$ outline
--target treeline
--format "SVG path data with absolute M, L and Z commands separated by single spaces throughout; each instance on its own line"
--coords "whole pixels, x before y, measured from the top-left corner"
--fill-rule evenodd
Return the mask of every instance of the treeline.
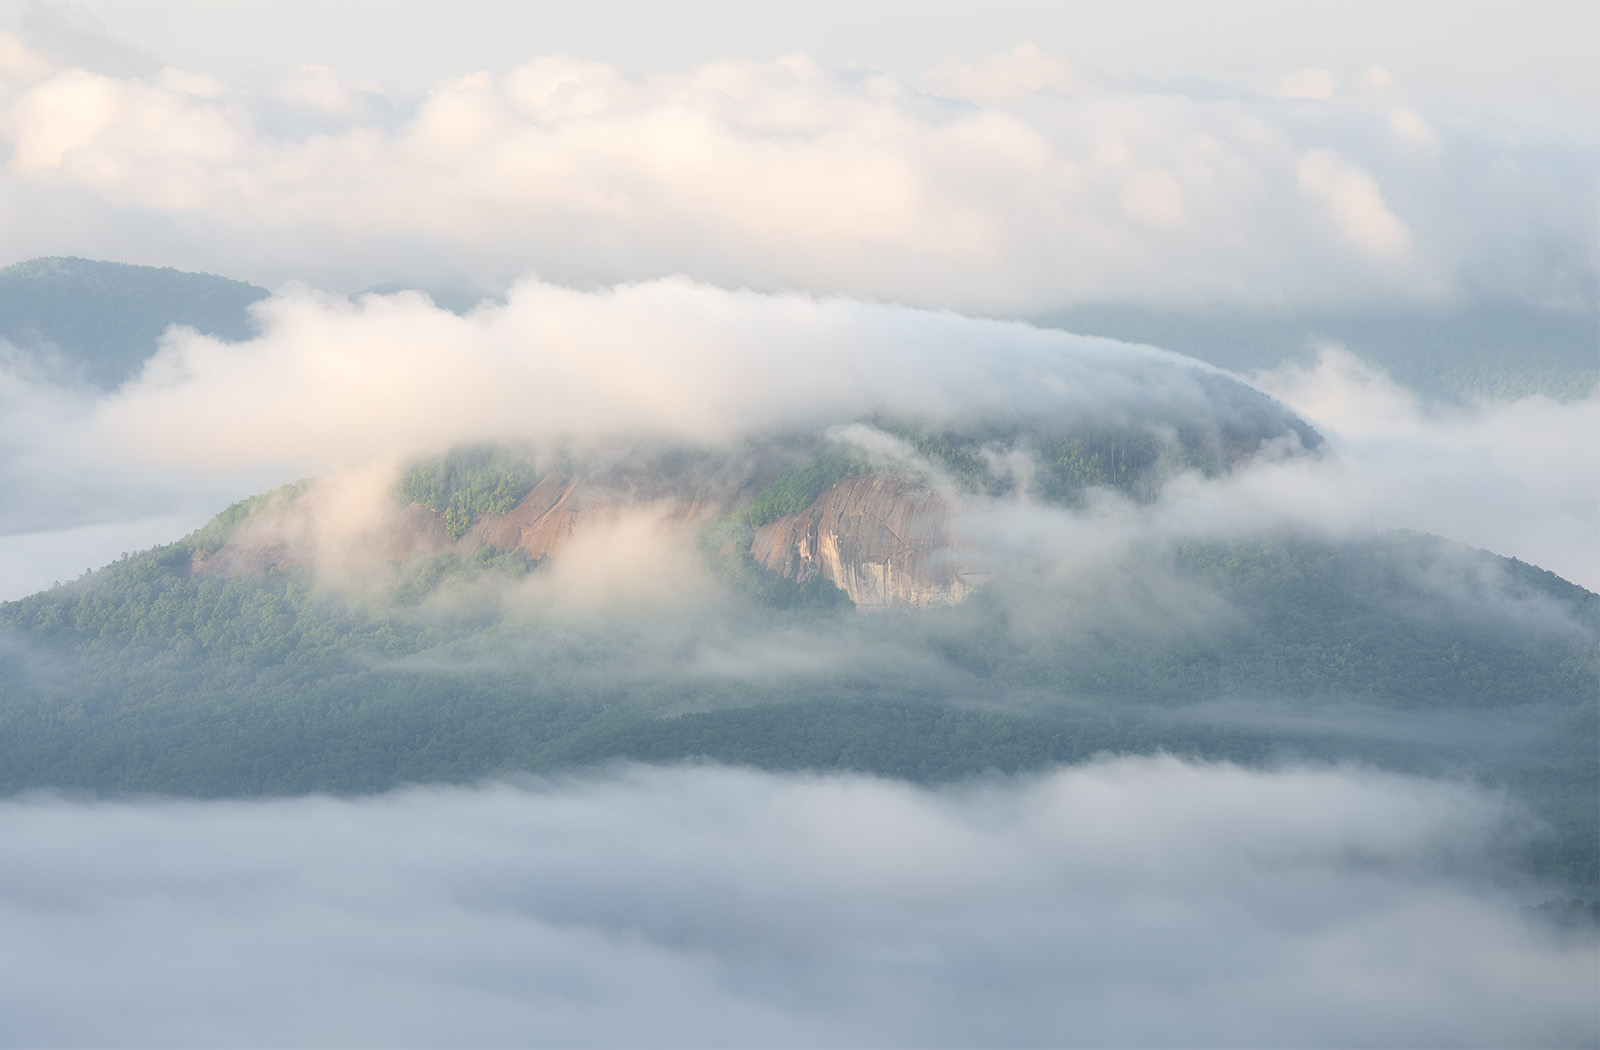
M 482 513 L 506 513 L 532 490 L 539 478 L 528 451 L 496 446 L 463 446 L 451 450 L 442 456 L 416 463 L 403 473 L 397 485 L 397 491 L 403 502 L 420 504 L 440 514 L 447 533 L 451 538 L 461 538 Z
M 892 417 L 872 417 L 872 425 L 898 438 L 945 473 L 961 492 L 1001 497 L 1013 494 L 1020 480 L 989 452 L 1017 449 L 1027 452 L 1033 461 L 1031 495 L 1048 503 L 1076 506 L 1091 488 L 1109 488 L 1140 500 L 1151 499 L 1172 474 L 1189 470 L 1213 477 L 1225 471 L 1236 458 L 1256 450 L 1264 440 L 1283 435 L 1286 418 L 1270 410 L 1265 397 L 1245 388 L 1225 392 L 1234 399 L 1261 400 L 1238 420 L 1218 421 L 1213 430 L 1194 425 L 1177 428 L 1155 428 L 1129 425 L 1069 423 L 1058 419 L 1021 419 L 950 426 Z M 1307 448 L 1317 447 L 1321 438 L 1302 425 L 1295 430 Z

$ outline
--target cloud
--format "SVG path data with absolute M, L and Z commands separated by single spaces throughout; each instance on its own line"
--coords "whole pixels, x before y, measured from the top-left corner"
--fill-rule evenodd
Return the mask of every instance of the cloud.
M 141 375 L 107 396 L 62 390 L 20 373 L 7 376 L 18 412 L 0 439 L 15 446 L 0 520 L 19 531 L 148 514 L 147 505 L 212 510 L 294 479 L 340 471 L 339 482 L 321 487 L 302 515 L 281 521 L 282 539 L 318 551 L 317 563 L 363 576 L 363 565 L 386 550 L 386 486 L 405 459 L 465 442 L 504 441 L 588 445 L 622 434 L 721 447 L 746 435 L 835 425 L 878 412 L 951 420 L 1040 412 L 1088 426 L 1195 426 L 1206 432 L 1237 423 L 1281 431 L 1293 417 L 1210 367 L 1159 350 L 1028 326 L 842 299 L 724 291 L 679 278 L 587 292 L 529 279 L 463 317 L 436 307 L 417 292 L 346 300 L 294 286 L 255 307 L 264 334 L 235 344 L 173 328 Z M 77 505 L 44 495 L 65 488 Z
M 42 57 L 29 49 L 17 38 L 8 34 L 0 33 L 0 77 L 12 84 L 26 84 L 42 80 L 50 76 L 53 71 L 51 64 Z
M 995 412 L 1049 411 L 1087 422 L 1215 423 L 1240 413 L 1289 418 L 1262 398 L 1256 403 L 1209 367 L 1163 351 L 1032 327 L 846 300 L 725 291 L 676 278 L 586 293 L 531 279 L 513 286 L 504 305 L 487 304 L 465 317 L 437 308 L 417 293 L 366 297 L 355 303 L 291 287 L 256 307 L 265 334 L 235 345 L 174 328 L 139 378 L 96 400 L 13 379 L 17 401 L 31 409 L 28 425 L 4 436 L 43 460 L 39 473 L 99 471 L 155 486 L 171 480 L 195 487 L 207 479 L 268 479 L 266 486 L 376 457 L 394 459 L 464 441 L 562 439 L 635 432 L 713 443 L 756 431 L 836 423 L 876 411 L 960 419 Z
M 967 100 L 984 105 L 1018 102 L 1044 89 L 1064 94 L 1083 94 L 1099 86 L 1059 58 L 1045 54 L 1031 44 L 1023 43 L 1006 52 L 992 56 L 983 61 L 949 60 L 924 73 L 918 84 L 924 89 L 950 98 Z
M 0 804 L 8 861 L 0 878 L 0 924 L 7 936 L 0 991 L 6 1042 L 155 1044 L 728 1045 L 1156 1045 L 1572 1045 L 1595 1039 L 1594 943 L 1560 938 L 1518 915 L 1518 898 L 1489 888 L 1487 854 L 1516 818 L 1492 797 L 1463 786 L 1336 769 L 1262 772 L 1157 759 L 1109 760 L 1040 777 L 931 791 L 858 777 L 783 777 L 723 768 L 631 769 L 579 781 L 262 802 L 70 802 L 37 797 Z
M 982 502 L 967 509 L 961 529 L 1000 565 L 1042 559 L 1065 573 L 1091 572 L 1096 565 L 1115 564 L 1132 549 L 1205 537 L 1220 539 L 1274 535 L 1286 529 L 1338 541 L 1396 527 L 1427 532 L 1536 564 L 1591 589 L 1600 588 L 1600 458 L 1600 395 L 1564 403 L 1540 396 L 1465 406 L 1429 405 L 1341 347 L 1327 346 L 1311 366 L 1292 365 L 1251 377 L 1256 385 L 1301 414 L 1328 442 L 1315 456 L 1270 450 L 1218 479 L 1184 473 L 1168 480 L 1154 500 L 1142 504 L 1105 490 L 1081 509 Z
M 1299 182 L 1304 191 L 1323 205 L 1339 236 L 1377 260 L 1403 254 L 1409 250 L 1412 242 L 1411 231 L 1388 207 L 1375 180 L 1367 173 L 1332 151 L 1323 149 L 1309 152 L 1299 164 Z
M 1309 67 L 1283 76 L 1279 81 L 1278 92 L 1281 97 L 1295 99 L 1307 99 L 1325 101 L 1333 97 L 1336 91 L 1338 82 L 1334 74 L 1324 69 Z
M 1463 121 L 1441 122 L 1367 93 L 1306 108 L 1269 95 L 1224 97 L 1082 77 L 1027 43 L 982 62 L 951 62 L 915 84 L 867 67 L 831 68 L 799 55 L 764 63 L 726 61 L 645 79 L 565 56 L 540 56 L 501 74 L 481 72 L 440 82 L 414 106 L 321 67 L 301 68 L 274 84 L 249 87 L 169 69 L 125 77 L 49 65 L 9 40 L 0 90 L 0 137 L 10 152 L 0 176 L 11 252 L 138 258 L 276 283 L 293 278 L 347 290 L 396 279 L 505 285 L 526 272 L 582 287 L 681 275 L 722 286 L 838 294 L 1011 317 L 1104 301 L 1187 308 L 1332 307 L 1481 296 L 1539 301 L 1591 301 L 1599 262 L 1593 144 L 1520 139 Z M 1433 162 L 1423 166 L 1393 141 L 1422 129 Z M 1295 92 L 1322 95 L 1322 70 L 1291 76 Z
M 1195 362 L 1162 351 L 1023 325 L 841 299 L 726 291 L 679 278 L 586 292 L 529 279 L 463 317 L 436 307 L 418 293 L 345 299 L 291 286 L 258 306 L 264 334 L 233 345 L 174 328 L 142 375 L 108 396 L 61 389 L 21 370 L 0 372 L 7 499 L 0 516 L 13 533 L 177 514 L 199 519 L 244 496 L 326 471 L 355 469 L 366 480 L 348 492 L 380 502 L 385 480 L 406 457 L 472 441 L 584 442 L 627 432 L 715 446 L 752 432 L 833 425 L 878 412 L 949 419 L 1039 411 L 1092 424 L 1210 427 L 1249 419 L 1281 428 L 1287 411 Z M 1600 586 L 1594 539 L 1600 509 L 1593 435 L 1600 427 L 1600 402 L 1535 398 L 1460 408 L 1426 405 L 1346 352 L 1328 348 L 1317 365 L 1259 374 L 1253 382 L 1302 414 L 1331 440 L 1328 452 L 1307 458 L 1293 440 L 1220 479 L 1180 474 L 1148 505 L 1105 494 L 1079 512 L 1011 502 L 980 506 L 965 531 L 996 551 L 1060 551 L 1062 565 L 1082 565 L 1089 551 L 1113 560 L 1131 544 L 1203 535 L 1257 535 L 1288 527 L 1336 538 L 1394 526 L 1421 529 L 1531 561 L 1590 587 Z M 332 563 L 352 560 L 336 553 L 362 547 L 383 523 L 324 511 L 350 534 L 326 537 Z
M 1341 347 L 1323 347 L 1314 366 L 1289 366 L 1253 377 L 1255 384 L 1303 414 L 1329 441 L 1333 455 L 1316 465 L 1287 462 L 1263 465 L 1259 485 L 1280 488 L 1280 506 L 1298 505 L 1300 519 L 1309 526 L 1318 518 L 1337 526 L 1364 522 L 1373 527 L 1407 527 L 1432 532 L 1537 564 L 1592 589 L 1600 587 L 1600 445 L 1600 392 L 1578 401 L 1560 402 L 1540 396 L 1461 407 L 1429 405 Z

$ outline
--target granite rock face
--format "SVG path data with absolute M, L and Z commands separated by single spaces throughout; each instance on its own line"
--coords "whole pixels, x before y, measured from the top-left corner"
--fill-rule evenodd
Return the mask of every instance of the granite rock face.
M 821 575 L 844 591 L 858 607 L 871 608 L 956 604 L 972 591 L 971 574 L 963 570 L 956 541 L 949 528 L 949 507 L 943 498 L 927 487 L 882 471 L 866 475 L 846 477 L 828 488 L 808 508 L 769 523 L 756 532 L 750 551 L 757 565 L 801 582 Z

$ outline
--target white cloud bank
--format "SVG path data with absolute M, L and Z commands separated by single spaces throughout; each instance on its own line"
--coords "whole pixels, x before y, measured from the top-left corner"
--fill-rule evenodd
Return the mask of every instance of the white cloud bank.
M 1134 86 L 1084 74 L 1028 45 L 976 62 L 946 62 L 916 82 L 864 67 L 833 68 L 797 55 L 766 63 L 721 61 L 678 74 L 632 78 L 607 65 L 555 56 L 438 83 L 416 107 L 399 106 L 327 69 L 310 66 L 264 90 L 170 69 L 138 79 L 53 67 L 8 38 L 0 42 L 0 214 L 11 257 L 64 253 L 174 264 L 277 284 L 291 277 L 346 291 L 397 278 L 501 285 L 528 271 L 580 287 L 680 274 L 726 287 L 840 293 L 927 307 L 1015 315 L 1104 300 L 1169 306 L 1270 308 L 1431 301 L 1478 294 L 1537 302 L 1592 301 L 1600 260 L 1594 143 L 1537 137 L 1420 114 L 1395 81 L 1335 91 L 1331 73 L 1307 68 L 1263 93 Z
M 1257 772 L 1158 758 L 1106 761 L 1033 779 L 934 791 L 856 777 L 783 777 L 719 768 L 627 769 L 607 778 L 519 787 L 408 791 L 360 800 L 80 803 L 34 798 L 0 804 L 7 863 L 0 870 L 0 1040 L 9 1045 L 1376 1045 L 1591 1045 L 1597 1032 L 1596 945 L 1523 918 L 1518 897 L 1490 889 L 1474 875 L 1517 819 L 1492 797 L 1462 786 L 1343 770 Z
M 355 304 L 300 288 L 288 290 L 258 307 L 266 329 L 260 338 L 231 345 L 176 329 L 141 375 L 111 395 L 76 394 L 1 372 L 0 403 L 16 409 L 0 427 L 0 442 L 13 451 L 6 464 L 11 520 L 71 513 L 58 490 L 117 492 L 119 500 L 157 500 L 153 493 L 228 492 L 225 502 L 301 477 L 375 458 L 390 460 L 464 441 L 577 439 L 633 431 L 715 443 L 760 429 L 838 423 L 875 410 L 951 415 L 1047 408 L 1084 419 L 1204 419 L 1232 409 L 1215 404 L 1206 383 L 1215 370 L 1162 351 L 1027 326 L 834 298 L 730 292 L 676 278 L 587 293 L 528 279 L 512 288 L 507 303 L 459 317 L 414 294 L 364 298 Z

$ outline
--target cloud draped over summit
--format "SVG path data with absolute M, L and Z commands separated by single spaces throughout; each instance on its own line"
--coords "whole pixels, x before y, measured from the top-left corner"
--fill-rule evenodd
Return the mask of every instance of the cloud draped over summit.
M 396 279 L 504 282 L 531 270 L 563 283 L 606 284 L 680 274 L 723 286 L 849 294 L 919 306 L 1018 315 L 1092 301 L 1219 307 L 1347 306 L 1375 301 L 1434 301 L 1477 292 L 1541 302 L 1587 299 L 1600 268 L 1592 231 L 1600 220 L 1592 143 L 1533 139 L 1418 114 L 1392 78 L 1294 97 L 1142 86 L 1083 76 L 1025 46 L 979 64 L 952 63 L 915 82 L 868 68 L 828 68 L 796 55 L 769 63 L 717 62 L 679 74 L 633 79 L 606 65 L 554 56 L 440 83 L 415 106 L 399 104 L 311 67 L 265 91 L 173 70 L 140 80 L 51 67 L 12 42 L 0 50 L 0 208 L 13 256 L 60 253 L 150 260 L 222 272 L 275 284 L 292 277 L 347 290 Z
M 417 293 L 361 297 L 357 303 L 296 287 L 256 307 L 266 329 L 261 337 L 232 345 L 176 329 L 138 378 L 96 405 L 85 427 L 96 441 L 198 466 L 289 458 L 301 469 L 325 469 L 362 457 L 436 450 L 462 441 L 579 439 L 633 432 L 708 442 L 787 427 L 829 425 L 875 412 L 949 419 L 1046 412 L 1087 425 L 1179 427 L 1274 421 L 1266 432 L 1282 431 L 1291 413 L 1209 366 L 1167 351 L 1027 325 L 843 299 L 730 291 L 676 278 L 583 292 L 532 279 L 513 285 L 505 305 L 486 303 L 465 318 L 439 308 Z
M 506 300 L 458 317 L 414 293 L 346 299 L 292 286 L 259 306 L 263 335 L 231 345 L 175 328 L 142 374 L 109 396 L 83 395 L 0 369 L 2 529 L 20 532 L 187 511 L 197 525 L 228 503 L 297 478 L 367 463 L 388 463 L 470 441 L 580 441 L 634 431 L 707 444 L 784 426 L 825 426 L 882 412 L 947 419 L 1037 409 L 1082 422 L 1171 427 L 1287 412 L 1206 366 L 1159 350 L 1005 322 L 842 299 L 729 291 L 677 278 L 586 292 L 529 279 L 513 286 Z M 1109 498 L 1079 518 L 1080 532 L 1109 536 L 1250 533 L 1288 527 L 1335 535 L 1381 527 L 1418 527 L 1540 564 L 1588 586 L 1597 584 L 1591 550 L 1600 494 L 1581 460 L 1600 415 L 1600 398 L 1560 404 L 1542 398 L 1449 410 L 1427 407 L 1345 355 L 1331 351 L 1317 372 L 1288 370 L 1255 379 L 1330 438 L 1331 456 L 1264 456 L 1227 478 L 1180 477 L 1148 508 Z M 10 584 L 13 598 L 64 575 L 57 573 Z M 66 562 L 68 578 L 105 556 Z M 1022 507 L 995 508 L 1006 521 L 1033 513 Z M 1058 514 L 1038 526 L 1063 536 Z

